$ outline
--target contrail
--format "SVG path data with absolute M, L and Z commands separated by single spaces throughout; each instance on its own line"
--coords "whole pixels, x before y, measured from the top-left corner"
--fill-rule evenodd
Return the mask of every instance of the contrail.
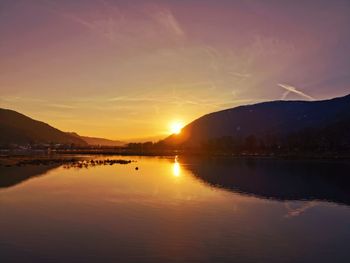
M 282 99 L 285 99 L 290 92 L 291 94 L 291 92 L 301 96 L 310 100 L 315 100 L 315 98 L 306 94 L 305 93 L 301 91 L 296 89 L 296 88 L 289 85 L 283 84 L 278 84 L 278 86 L 279 86 L 286 90 L 286 92 L 282 95 Z
M 307 203 L 298 208 L 293 208 L 287 203 L 285 206 L 287 209 L 288 210 L 287 215 L 284 216 L 288 218 L 292 217 L 295 217 L 300 215 L 306 211 L 307 210 L 313 207 L 317 206 L 317 202 L 311 201 Z

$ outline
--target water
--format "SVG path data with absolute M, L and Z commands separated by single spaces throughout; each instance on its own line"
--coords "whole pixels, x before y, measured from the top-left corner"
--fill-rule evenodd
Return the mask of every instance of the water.
M 188 262 L 350 262 L 350 219 L 349 164 L 341 162 L 254 160 L 240 160 L 181 158 L 131 157 L 114 157 L 137 160 L 137 162 L 125 165 L 102 166 L 85 169 L 66 169 L 61 166 L 0 167 L 0 262 Z

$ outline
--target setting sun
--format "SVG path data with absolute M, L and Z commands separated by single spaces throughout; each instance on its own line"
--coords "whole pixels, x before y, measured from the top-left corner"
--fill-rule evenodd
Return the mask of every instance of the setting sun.
M 182 127 L 183 129 L 183 124 L 181 122 L 175 121 L 171 123 L 170 126 L 170 132 L 173 134 L 177 134 L 181 133 Z

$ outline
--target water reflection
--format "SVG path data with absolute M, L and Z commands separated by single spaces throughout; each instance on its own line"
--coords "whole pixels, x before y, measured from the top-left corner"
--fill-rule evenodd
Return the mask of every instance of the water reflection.
M 322 200 L 350 205 L 350 196 L 349 192 L 350 178 L 347 173 L 350 169 L 350 163 L 338 161 L 308 161 L 248 159 L 200 158 L 181 158 L 181 162 L 186 163 L 186 168 L 194 174 L 197 178 L 210 185 L 216 187 L 224 188 L 232 191 L 256 196 L 264 198 L 269 198 L 280 200 Z
M 181 169 L 180 165 L 178 161 L 178 156 L 176 156 L 174 160 L 173 166 L 172 168 L 172 172 L 175 177 L 179 177 L 181 174 Z
M 37 166 L 15 167 L 17 166 L 9 167 L 0 167 L 0 189 L 3 188 L 7 188 L 15 186 L 32 178 L 38 177 L 44 175 L 50 170 L 58 167 L 60 165 L 57 164 L 53 165 Z
M 109 165 L 69 169 L 40 166 L 12 167 L 1 167 L 0 186 L 11 187 L 11 191 L 0 191 L 0 248 L 1 262 L 102 262 L 135 262 L 259 262 L 267 263 L 319 262 L 350 262 L 348 247 L 350 240 L 349 224 L 350 208 L 317 201 L 319 199 L 348 204 L 346 196 L 347 184 L 345 171 L 349 168 L 347 164 L 304 163 L 279 161 L 201 159 L 180 157 L 175 159 L 148 157 L 132 157 L 140 168 L 136 171 L 134 165 Z M 310 200 L 280 202 L 272 201 L 265 198 L 284 200 Z M 20 187 L 12 187 L 26 180 Z
M 350 197 L 348 189 L 350 182 L 350 178 L 346 173 L 350 168 L 350 162 L 304 161 L 272 160 L 254 159 L 236 159 L 180 157 L 176 156 L 171 162 L 171 173 L 173 177 L 179 177 L 183 174 L 193 174 L 198 179 L 214 188 L 223 188 L 238 193 L 242 193 L 263 198 L 282 200 L 323 200 L 343 204 L 350 205 Z M 5 167 L 0 167 L 0 188 L 5 188 L 12 187 L 25 181 L 32 178 L 41 176 L 45 174 L 50 170 L 58 167 L 60 165 L 47 165 L 45 166 Z

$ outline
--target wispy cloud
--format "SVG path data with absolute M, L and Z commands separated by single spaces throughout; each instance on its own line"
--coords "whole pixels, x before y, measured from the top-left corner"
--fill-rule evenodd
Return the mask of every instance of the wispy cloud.
M 302 97 L 306 98 L 310 100 L 315 100 L 315 98 L 303 92 L 292 86 L 285 84 L 279 84 L 277 85 L 286 90 L 285 94 L 284 92 L 281 99 L 285 99 L 290 93 L 294 93 Z
M 17 96 L 4 96 L 0 98 L 0 100 L 1 100 L 5 102 L 16 103 L 27 102 L 34 103 L 38 103 L 45 102 L 45 100 L 41 99 L 27 97 Z
M 172 36 L 178 38 L 182 38 L 185 36 L 185 32 L 176 18 L 170 9 L 156 5 L 152 6 L 152 8 L 136 8 L 131 10 L 119 8 L 117 4 L 104 0 L 99 0 L 92 6 L 87 7 L 85 10 L 71 10 L 50 0 L 42 0 L 51 11 L 99 35 L 106 38 L 112 42 L 129 42 L 139 38 L 158 37 L 162 34 L 162 28 L 167 32 L 166 36 Z
M 114 97 L 107 100 L 109 101 L 114 102 L 161 102 L 165 101 L 163 99 L 148 97 L 135 97 L 122 96 L 118 97 Z
M 251 75 L 247 73 L 235 72 L 231 71 L 233 72 L 228 72 L 228 74 L 236 77 L 243 78 L 250 78 L 251 76 Z
M 60 109 L 74 109 L 78 107 L 71 105 L 63 104 L 51 103 L 53 104 L 48 104 L 47 106 Z
M 122 29 L 124 20 L 124 15 L 116 6 L 112 5 L 105 1 L 101 0 L 97 2 L 96 11 L 91 14 L 78 13 L 76 12 L 65 10 L 59 7 L 54 5 L 50 1 L 50 6 L 54 12 L 82 26 L 91 31 L 112 41 L 117 41 L 121 34 L 120 30 Z
M 178 106 L 189 105 L 201 106 L 215 108 L 219 109 L 223 107 L 223 105 L 232 104 L 237 102 L 228 100 L 224 101 L 219 99 L 205 99 L 195 98 L 189 95 L 183 96 L 172 95 L 174 96 L 150 97 L 133 97 L 125 96 L 113 97 L 106 100 L 110 102 L 133 103 L 139 103 L 146 102 L 153 103 L 170 104 L 174 104 Z
M 180 24 L 174 15 L 169 9 L 165 8 L 156 7 L 151 15 L 151 16 L 157 23 L 163 27 L 169 32 L 176 36 L 181 38 L 185 36 L 185 33 L 183 29 L 180 25 Z

